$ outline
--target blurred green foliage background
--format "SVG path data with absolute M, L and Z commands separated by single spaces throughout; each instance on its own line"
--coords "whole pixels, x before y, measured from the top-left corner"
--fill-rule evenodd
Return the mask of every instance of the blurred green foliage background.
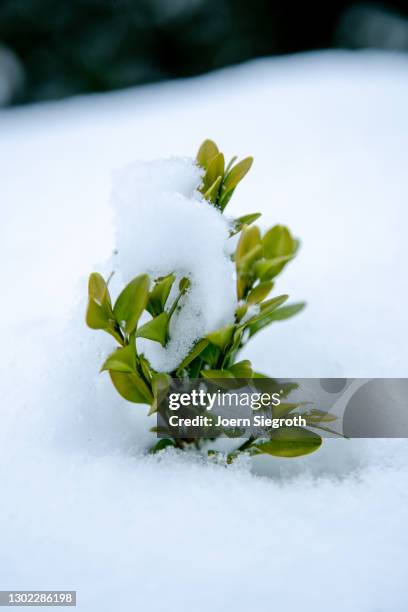
M 407 2 L 361 3 L 334 0 L 324 3 L 274 2 L 267 0 L 143 0 L 0 0 L 0 77 L 11 79 L 10 71 L 14 70 L 13 80 L 3 97 L 3 103 L 24 102 L 63 97 L 78 93 L 109 90 L 163 79 L 190 76 L 259 56 L 288 53 L 330 47 L 374 47 L 408 49 Z

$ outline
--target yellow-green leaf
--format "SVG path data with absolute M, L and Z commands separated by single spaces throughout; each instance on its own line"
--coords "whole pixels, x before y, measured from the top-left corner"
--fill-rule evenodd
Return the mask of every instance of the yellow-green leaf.
M 218 148 L 214 141 L 207 139 L 202 144 L 197 154 L 197 162 L 202 168 L 207 169 L 209 165 L 212 160 L 219 152 Z
M 265 258 L 270 259 L 291 255 L 296 251 L 296 242 L 291 235 L 287 227 L 280 225 L 276 225 L 269 230 L 264 236 L 262 240 Z
M 153 374 L 152 382 L 153 400 L 148 415 L 149 416 L 154 413 L 157 412 L 158 406 L 163 398 L 167 393 L 170 383 L 170 378 L 167 374 L 163 373 Z
M 317 450 L 322 445 L 322 440 L 320 436 L 306 429 L 299 427 L 280 427 L 273 435 L 271 439 L 267 441 L 253 444 L 253 446 L 258 452 L 280 457 L 292 458 L 310 454 Z
M 206 172 L 204 179 L 203 187 L 202 191 L 206 192 L 212 187 L 219 177 L 223 178 L 225 162 L 224 157 L 222 153 L 218 153 L 213 159 L 210 163 Z
M 216 203 L 219 191 L 219 187 L 220 187 L 222 181 L 222 177 L 218 175 L 218 177 L 207 191 L 205 192 L 203 197 L 207 200 L 211 202 Z
M 266 281 L 268 282 L 263 282 L 258 285 L 253 289 L 252 289 L 248 295 L 247 300 L 248 304 L 256 304 L 260 302 L 266 298 L 272 289 L 274 285 L 274 283 L 270 281 Z
M 136 372 L 136 357 L 135 348 L 133 344 L 129 344 L 114 351 L 105 361 L 100 371 L 112 370 L 120 372 Z
M 222 350 L 223 350 L 230 341 L 232 337 L 234 330 L 234 325 L 228 325 L 226 326 L 208 334 L 207 334 L 206 338 L 213 344 Z
M 148 387 L 141 377 L 134 373 L 117 372 L 117 371 L 110 370 L 109 372 L 112 382 L 119 394 L 127 400 L 134 403 L 151 404 L 153 400 L 153 395 Z
M 168 313 L 164 312 L 159 315 L 148 322 L 139 328 L 136 333 L 136 337 L 140 337 L 152 340 L 158 342 L 163 346 L 166 344 L 168 335 L 168 322 L 169 320 Z
M 241 161 L 236 164 L 228 173 L 224 180 L 223 187 L 224 192 L 228 192 L 236 187 L 249 171 L 253 163 L 253 157 L 247 157 Z
M 147 304 L 149 293 L 150 280 L 148 275 L 144 274 L 137 277 L 130 282 L 124 289 L 119 296 L 114 306 L 114 312 L 116 319 L 121 326 L 124 323 L 126 333 L 132 333 L 136 327 L 140 317 Z
M 251 361 L 247 360 L 243 360 L 236 363 L 228 368 L 231 373 L 232 373 L 234 377 L 239 378 L 251 378 L 253 373 Z
M 197 343 L 190 352 L 181 363 L 178 368 L 178 372 L 186 368 L 194 359 L 200 355 L 209 344 L 209 340 L 204 338 L 198 341 Z
M 165 306 L 170 292 L 175 279 L 175 274 L 169 274 L 168 276 L 161 278 L 157 280 L 154 287 L 150 293 L 148 301 L 146 308 L 151 315 L 155 316 L 163 312 Z
M 232 236 L 240 232 L 245 225 L 249 226 L 261 216 L 261 213 L 252 213 L 254 214 L 250 214 L 242 216 L 234 220 L 234 228 L 231 232 L 230 235 Z
M 245 226 L 242 231 L 236 250 L 235 255 L 235 260 L 238 266 L 242 258 L 250 251 L 254 248 L 261 246 L 261 236 L 259 228 L 256 226 L 251 226 L 249 227 Z

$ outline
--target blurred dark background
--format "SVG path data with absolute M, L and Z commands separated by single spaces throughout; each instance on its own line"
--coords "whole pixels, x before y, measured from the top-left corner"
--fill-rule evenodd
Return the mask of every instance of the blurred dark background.
M 165 79 L 191 76 L 260 56 L 290 53 L 323 48 L 376 48 L 406 51 L 408 47 L 408 2 L 362 3 L 331 0 L 321 3 L 257 0 L 0 0 L 0 105 L 23 103 L 68 96 L 80 93 L 105 91 Z

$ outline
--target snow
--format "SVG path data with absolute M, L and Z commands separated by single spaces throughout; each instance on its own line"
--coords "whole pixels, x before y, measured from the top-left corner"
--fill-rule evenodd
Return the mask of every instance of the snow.
M 173 273 L 177 276 L 168 300 L 169 305 L 177 297 L 179 281 L 186 276 L 190 282 L 189 290 L 178 304 L 182 307 L 173 314 L 170 326 L 170 340 L 166 347 L 148 340 L 138 339 L 138 350 L 145 353 L 155 370 L 169 372 L 177 368 L 199 338 L 233 321 L 236 308 L 234 266 L 228 255 L 229 226 L 226 218 L 210 204 L 201 198 L 197 190 L 201 183 L 202 173 L 192 159 L 172 159 L 149 162 L 140 162 L 129 166 L 117 175 L 113 191 L 113 201 L 115 210 L 116 246 L 118 253 L 112 260 L 112 267 L 127 284 L 138 274 L 147 273 L 154 279 Z
M 255 167 L 236 192 L 228 213 L 237 215 L 260 210 L 264 226 L 285 222 L 302 241 L 302 249 L 277 284 L 277 290 L 309 303 L 306 311 L 292 320 L 272 327 L 249 345 L 243 356 L 252 359 L 257 369 L 275 376 L 407 376 L 406 264 L 407 258 L 407 145 L 408 59 L 403 55 L 368 53 L 323 53 L 259 61 L 196 79 L 162 84 L 122 92 L 0 112 L 2 311 L 0 466 L 0 587 L 4 589 L 77 589 L 79 611 L 175 610 L 256 610 L 406 611 L 408 602 L 406 586 L 408 448 L 406 440 L 327 440 L 319 453 L 294 461 L 268 459 L 244 460 L 228 469 L 205 461 L 197 455 L 172 452 L 153 457 L 144 453 L 152 439 L 144 408 L 124 403 L 98 369 L 104 356 L 112 347 L 109 337 L 85 328 L 83 313 L 86 275 L 108 260 L 115 246 L 114 213 L 110 198 L 112 174 L 132 160 L 191 155 L 205 137 L 215 138 L 228 155 L 255 155 Z

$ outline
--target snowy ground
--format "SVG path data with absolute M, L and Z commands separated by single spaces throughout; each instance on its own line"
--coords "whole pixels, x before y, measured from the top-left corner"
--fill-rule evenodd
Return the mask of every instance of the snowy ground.
M 256 164 L 234 199 L 230 213 L 263 212 L 264 224 L 287 223 L 302 240 L 302 252 L 283 277 L 278 287 L 310 305 L 301 316 L 275 327 L 255 340 L 246 352 L 260 370 L 275 376 L 408 376 L 406 302 L 408 168 L 408 57 L 369 53 L 323 53 L 283 59 L 264 60 L 197 79 L 150 86 L 124 92 L 0 112 L 2 311 L 0 466 L 0 589 L 77 589 L 80 611 L 182 610 L 320 610 L 368 612 L 402 612 L 408 608 L 407 569 L 408 447 L 406 441 L 327 441 L 320 453 L 296 461 L 263 460 L 252 466 L 245 461 L 228 469 L 207 464 L 198 457 L 173 454 L 154 458 L 144 455 L 150 436 L 143 408 L 122 402 L 97 370 L 107 341 L 85 328 L 78 303 L 86 275 L 110 255 L 113 245 L 112 212 L 109 199 L 112 171 L 135 159 L 193 154 L 204 137 L 214 137 L 228 154 L 254 154 Z

